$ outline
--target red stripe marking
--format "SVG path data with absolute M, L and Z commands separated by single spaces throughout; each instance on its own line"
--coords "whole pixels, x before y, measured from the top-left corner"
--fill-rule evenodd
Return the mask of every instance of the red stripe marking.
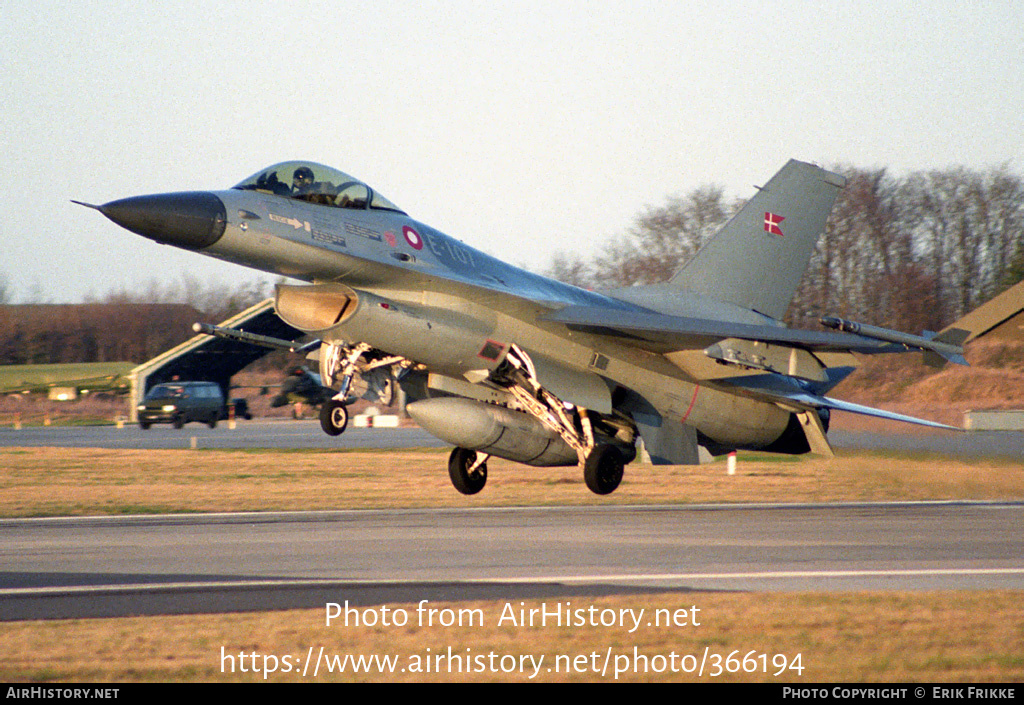
M 685 422 L 692 411 L 694 407 L 699 389 L 699 385 L 696 385 L 691 401 L 688 408 L 681 419 L 681 422 Z

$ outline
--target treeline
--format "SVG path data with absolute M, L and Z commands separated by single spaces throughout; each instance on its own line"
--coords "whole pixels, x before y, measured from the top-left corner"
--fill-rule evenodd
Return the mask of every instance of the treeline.
M 832 315 L 913 332 L 940 329 L 1024 277 L 1024 180 L 1004 168 L 976 171 L 960 168 L 914 173 L 899 179 L 880 169 L 832 168 L 848 178 L 787 316 L 791 326 L 816 328 L 819 316 Z M 605 289 L 666 281 L 743 203 L 725 198 L 722 188 L 706 186 L 641 212 L 630 231 L 610 242 L 590 261 L 561 254 L 555 257 L 548 275 L 586 288 Z
M 183 342 L 194 335 L 191 327 L 196 321 L 219 322 L 270 296 L 270 284 L 261 281 L 247 282 L 233 287 L 220 284 L 208 284 L 186 276 L 178 282 L 153 283 L 137 291 L 115 290 L 101 296 L 89 296 L 83 304 L 26 303 L 0 305 L 0 365 L 125 361 L 141 363 Z

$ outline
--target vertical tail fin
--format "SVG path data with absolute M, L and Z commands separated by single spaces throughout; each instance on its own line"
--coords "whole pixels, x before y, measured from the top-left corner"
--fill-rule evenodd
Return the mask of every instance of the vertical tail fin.
M 839 192 L 846 181 L 843 177 L 807 163 L 791 160 L 728 222 L 698 252 L 668 283 L 671 287 L 708 296 L 779 319 L 785 315 Z

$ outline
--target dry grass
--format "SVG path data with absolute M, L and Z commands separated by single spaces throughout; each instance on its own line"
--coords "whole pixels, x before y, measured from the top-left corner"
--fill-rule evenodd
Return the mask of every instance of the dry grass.
M 0 517 L 146 513 L 352 509 L 357 508 L 436 507 L 723 502 L 925 500 L 948 499 L 1007 499 L 1024 497 L 1024 466 L 1008 461 L 961 461 L 941 458 L 888 456 L 876 453 L 843 453 L 833 459 L 740 454 L 737 475 L 728 477 L 724 460 L 699 466 L 653 466 L 634 463 L 628 467 L 625 481 L 614 494 L 601 498 L 587 491 L 577 468 L 532 468 L 499 459 L 490 459 L 488 486 L 480 495 L 466 497 L 454 491 L 447 476 L 447 454 L 441 450 L 327 452 L 58 449 L 50 448 L 0 448 Z
M 407 627 L 325 626 L 324 610 L 299 610 L 265 613 L 0 624 L 0 681 L 155 681 L 262 681 L 262 672 L 252 673 L 253 653 L 261 670 L 267 657 L 291 657 L 294 667 L 287 673 L 282 659 L 267 681 L 528 681 L 533 668 L 466 673 L 467 667 L 489 667 L 488 655 L 545 657 L 535 681 L 613 681 L 617 664 L 619 681 L 741 681 L 807 683 L 836 682 L 1020 682 L 1024 675 L 1024 592 L 998 591 L 959 593 L 758 594 L 684 593 L 571 600 L 571 607 L 645 610 L 647 617 L 656 609 L 687 610 L 696 606 L 698 626 L 642 626 L 633 633 L 617 627 L 498 626 L 505 602 L 432 603 L 433 608 L 479 609 L 484 622 L 460 627 L 417 626 L 415 605 L 389 605 L 409 612 Z M 310 648 L 332 655 L 391 654 L 404 672 L 328 673 L 323 666 L 317 678 L 298 672 Z M 698 665 L 705 651 L 722 656 L 720 676 L 709 657 L 704 675 L 678 671 Z M 751 652 L 767 654 L 767 674 L 758 660 L 749 674 L 742 672 L 742 658 Z M 771 659 L 778 653 L 803 669 L 778 672 Z M 440 656 L 442 662 L 432 661 L 430 672 L 411 672 L 418 658 Z M 474 656 L 461 670 L 447 658 L 449 646 L 455 656 Z M 222 654 L 234 657 L 235 672 L 221 672 Z M 739 672 L 725 671 L 730 653 L 738 658 Z M 539 600 L 511 603 L 515 609 L 540 607 Z M 565 666 L 576 663 L 582 672 L 565 673 Z M 634 660 L 634 646 L 646 660 Z M 607 673 L 599 672 L 610 653 Z M 247 655 L 245 674 L 239 654 Z M 674 653 L 677 672 L 669 671 Z
M 618 680 L 661 681 L 866 682 L 1019 682 L 1024 676 L 1024 591 L 983 592 L 792 594 L 678 593 L 571 599 L 575 607 L 700 609 L 700 627 L 642 628 L 631 634 L 620 628 L 497 626 L 504 602 L 456 603 L 452 609 L 479 608 L 488 621 L 474 627 L 325 627 L 322 609 L 262 613 L 0 623 L 0 681 L 260 681 L 249 660 L 246 672 L 221 673 L 221 648 L 229 655 L 290 656 L 295 664 L 321 645 L 328 654 L 395 654 L 407 670 L 416 656 L 457 655 L 544 655 L 539 681 L 611 681 L 612 673 L 548 671 L 558 656 L 584 657 L 579 662 L 629 666 Z M 693 467 L 630 465 L 625 482 L 614 494 L 601 499 L 587 491 L 577 469 L 534 469 L 493 459 L 488 486 L 479 496 L 463 497 L 450 488 L 444 451 L 348 452 L 216 451 L 0 448 L 0 516 L 81 515 L 130 513 L 569 504 L 958 499 L 1019 499 L 1024 497 L 1024 470 L 1019 463 L 986 461 L 969 464 L 948 459 L 857 453 L 832 458 L 784 458 L 741 453 L 738 474 L 728 477 L 724 461 Z M 635 646 L 648 659 L 710 654 L 745 656 L 750 652 L 785 655 L 789 664 L 799 654 L 801 671 L 706 674 L 638 672 L 629 659 Z M 317 681 L 529 681 L 517 666 L 512 672 L 438 673 L 436 663 L 431 672 L 320 674 Z M 311 681 L 313 677 L 277 672 L 268 681 Z M 671 661 L 647 661 L 657 669 Z
M 857 370 L 834 390 L 831 396 L 871 405 L 896 405 L 910 413 L 912 409 L 947 408 L 962 411 L 992 408 L 1019 408 L 1024 405 L 1024 343 L 992 340 L 975 341 L 968 346 L 965 355 L 971 366 L 950 364 L 938 369 L 924 365 L 920 355 L 884 355 L 863 357 Z

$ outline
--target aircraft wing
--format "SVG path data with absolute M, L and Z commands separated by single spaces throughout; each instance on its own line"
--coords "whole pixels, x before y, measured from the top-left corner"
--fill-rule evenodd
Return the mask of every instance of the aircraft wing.
M 731 338 L 794 346 L 817 352 L 857 352 L 867 354 L 886 353 L 904 349 L 900 346 L 857 335 L 785 328 L 778 326 L 758 325 L 681 317 L 645 311 L 627 311 L 588 306 L 570 306 L 542 316 L 539 320 L 564 324 L 573 329 L 595 334 L 634 340 L 642 347 L 659 352 L 705 348 L 720 341 Z
M 129 362 L 115 363 L 73 363 L 14 365 L 0 367 L 0 394 L 8 394 L 26 392 L 44 392 L 55 387 L 74 387 L 79 389 L 86 388 L 95 391 L 125 392 L 129 387 L 128 375 L 135 365 Z

